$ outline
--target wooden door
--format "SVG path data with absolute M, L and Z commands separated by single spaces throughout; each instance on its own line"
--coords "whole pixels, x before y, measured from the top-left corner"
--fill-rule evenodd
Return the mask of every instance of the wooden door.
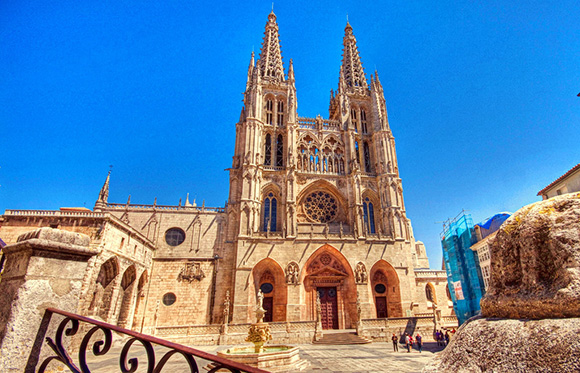
M 387 310 L 387 306 L 386 297 L 384 296 L 378 296 L 374 299 L 376 300 L 376 304 L 377 318 L 386 318 L 388 317 Z
M 264 316 L 264 322 L 272 322 L 273 318 L 273 297 L 264 297 L 263 302 L 263 307 L 266 311 L 266 313 Z
M 323 329 L 338 329 L 338 321 L 337 292 L 336 287 L 318 287 L 317 290 L 319 294 L 320 298 L 321 306 L 321 320 Z

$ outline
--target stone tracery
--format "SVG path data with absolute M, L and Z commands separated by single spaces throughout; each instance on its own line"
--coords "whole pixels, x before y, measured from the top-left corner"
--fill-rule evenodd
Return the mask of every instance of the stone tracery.
M 306 134 L 301 137 L 298 143 L 298 170 L 304 172 L 319 173 L 345 174 L 344 159 L 344 144 L 334 136 L 327 136 L 322 143 L 311 134 Z
M 312 193 L 304 199 L 304 209 L 307 216 L 313 221 L 320 223 L 325 223 L 332 222 L 336 218 L 338 210 L 338 204 L 335 198 L 330 193 L 322 191 L 318 191 Z

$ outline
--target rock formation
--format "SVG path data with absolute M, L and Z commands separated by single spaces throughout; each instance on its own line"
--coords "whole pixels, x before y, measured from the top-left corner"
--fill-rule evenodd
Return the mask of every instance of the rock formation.
M 424 372 L 580 372 L 580 192 L 544 200 L 521 208 L 503 224 L 490 248 L 491 254 L 491 285 L 481 302 L 482 316 L 472 318 L 462 325 L 447 348 L 425 367 Z

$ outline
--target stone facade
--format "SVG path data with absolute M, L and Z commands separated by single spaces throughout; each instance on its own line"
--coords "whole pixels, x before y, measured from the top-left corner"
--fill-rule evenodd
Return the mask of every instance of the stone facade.
M 168 206 L 108 202 L 110 174 L 100 192 L 94 210 L 28 211 L 9 210 L 1 217 L 0 236 L 9 244 L 20 234 L 38 227 L 49 226 L 88 235 L 97 254 L 90 260 L 85 274 L 78 312 L 145 333 L 174 337 L 180 333 L 190 333 L 195 325 L 222 324 L 226 320 L 234 324 L 253 323 L 257 291 L 262 288 L 267 319 L 289 330 L 316 319 L 316 293 L 322 298 L 324 328 L 354 328 L 358 320 L 408 317 L 451 316 L 445 271 L 430 270 L 424 245 L 414 238 L 411 223 L 406 215 L 393 135 L 389 126 L 383 89 L 377 73 L 366 79 L 351 26 L 345 27 L 344 50 L 338 89 L 331 92 L 329 118 L 302 118 L 297 116 L 297 97 L 292 59 L 286 73 L 283 66 L 275 14 L 270 13 L 265 29 L 265 35 L 259 58 L 251 57 L 242 111 L 236 127 L 236 140 L 230 176 L 230 194 L 226 207 L 211 208 L 190 203 Z

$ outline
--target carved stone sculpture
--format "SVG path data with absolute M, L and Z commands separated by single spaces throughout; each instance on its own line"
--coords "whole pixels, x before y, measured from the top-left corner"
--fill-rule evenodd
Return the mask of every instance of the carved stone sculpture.
M 366 284 L 368 281 L 368 277 L 365 265 L 361 262 L 360 262 L 356 265 L 355 272 L 355 280 L 357 284 Z
M 287 284 L 298 285 L 299 283 L 299 267 L 297 263 L 293 262 L 289 263 L 286 269 L 286 280 Z

